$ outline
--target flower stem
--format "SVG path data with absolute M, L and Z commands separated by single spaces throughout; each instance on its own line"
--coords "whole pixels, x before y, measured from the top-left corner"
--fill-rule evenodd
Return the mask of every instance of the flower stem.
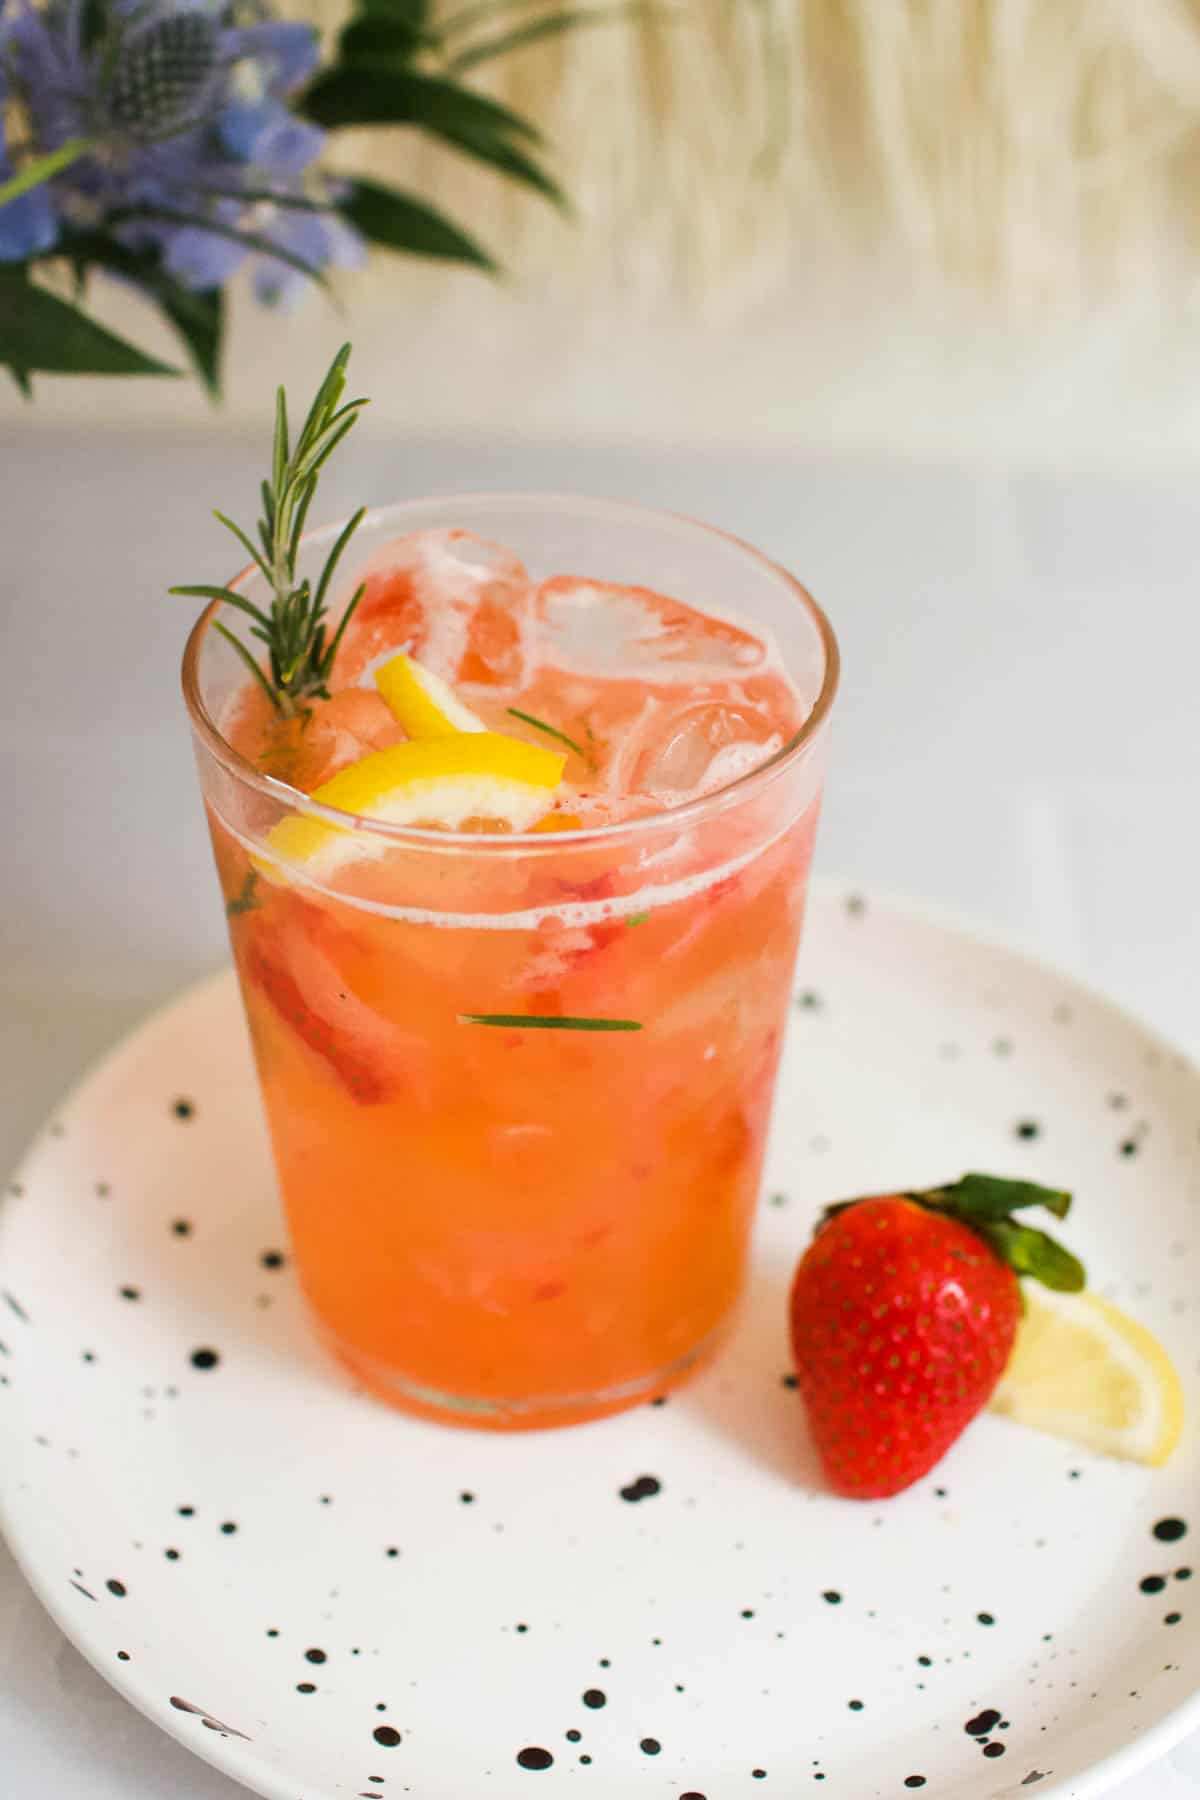
M 97 139 L 73 138 L 68 140 L 56 150 L 30 162 L 16 175 L 0 186 L 0 206 L 4 206 L 24 193 L 57 175 L 85 154 L 97 147 Z

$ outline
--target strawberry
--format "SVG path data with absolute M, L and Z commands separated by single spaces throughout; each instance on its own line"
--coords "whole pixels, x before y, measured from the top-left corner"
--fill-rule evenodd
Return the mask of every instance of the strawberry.
M 790 1299 L 791 1338 L 797 1374 L 813 1437 L 828 1480 L 837 1493 L 861 1499 L 883 1498 L 902 1491 L 933 1468 L 987 1401 L 1009 1361 L 1022 1308 L 1018 1276 L 1030 1276 L 1053 1288 L 1075 1292 L 1086 1283 L 1082 1265 L 1047 1234 L 1013 1219 L 1013 1211 L 1038 1204 L 1066 1218 L 1071 1195 L 1024 1182 L 969 1173 L 954 1185 L 922 1192 L 892 1193 L 829 1206 L 795 1272 Z
M 337 963 L 341 933 L 319 906 L 293 898 L 285 911 L 281 907 L 272 919 L 252 912 L 236 942 L 243 981 L 264 995 L 276 1012 L 355 1102 L 368 1106 L 386 1103 L 402 1092 L 413 1047 L 397 1027 L 372 1009 L 355 993 Z

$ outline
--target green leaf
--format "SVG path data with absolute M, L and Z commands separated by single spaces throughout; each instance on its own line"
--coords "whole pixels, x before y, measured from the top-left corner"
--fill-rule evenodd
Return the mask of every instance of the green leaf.
M 302 110 L 314 123 L 329 128 L 354 125 L 418 124 L 444 135 L 453 131 L 497 138 L 519 137 L 536 144 L 542 140 L 535 126 L 499 103 L 448 80 L 413 70 L 390 72 L 357 67 L 341 68 L 335 66 L 317 78 L 302 99 Z
M 379 19 L 396 20 L 409 26 L 415 32 L 420 33 L 424 31 L 428 23 L 431 10 L 430 0 L 357 0 L 356 12 L 359 16 L 371 20 Z
M 975 1226 L 997 1254 L 1017 1275 L 1036 1279 L 1053 1291 L 1078 1292 L 1086 1286 L 1086 1272 L 1078 1259 L 1045 1232 L 1009 1220 L 999 1219 Z
M 387 62 L 408 63 L 424 42 L 422 30 L 403 18 L 376 14 L 351 20 L 341 33 L 338 40 L 339 60 L 344 65 L 350 64 L 379 65 Z
M 1002 1218 L 1019 1209 L 1042 1205 L 1058 1219 L 1066 1219 L 1071 1208 L 1072 1195 L 1067 1191 L 1051 1189 L 1029 1181 L 1003 1178 L 970 1172 L 948 1188 L 933 1191 L 929 1197 L 936 1204 L 942 1204 L 968 1221 Z
M 157 293 L 158 304 L 184 343 L 193 366 L 209 395 L 214 401 L 220 398 L 220 359 L 224 322 L 224 297 L 219 289 L 191 291 L 179 287 L 177 294 L 164 286 Z
M 591 759 L 578 743 L 566 734 L 551 725 L 532 715 L 513 707 L 507 707 L 507 713 L 565 745 L 587 762 L 591 763 Z
M 426 128 L 469 155 L 539 192 L 562 212 L 570 213 L 570 205 L 564 193 L 547 173 L 528 155 L 516 146 L 493 138 L 443 126 L 430 125 Z
M 564 1030 L 598 1032 L 622 1032 L 639 1031 L 644 1028 L 640 1022 L 623 1019 L 599 1017 L 577 1017 L 515 1014 L 458 1014 L 458 1023 L 516 1029 Z
M 102 233 L 71 233 L 63 246 L 72 258 L 81 280 L 90 268 L 99 268 L 137 287 L 150 302 L 158 306 L 183 341 L 195 369 L 213 399 L 219 398 L 219 358 L 223 324 L 223 298 L 219 289 L 197 291 L 186 288 L 164 268 L 157 252 L 131 249 Z
M 0 269 L 0 363 L 19 371 L 106 375 L 179 375 L 179 371 L 148 355 L 95 323 L 76 307 L 25 280 L 22 272 Z
M 611 5 L 567 9 L 538 17 L 468 47 L 455 55 L 448 65 L 454 73 L 463 73 L 498 57 L 505 56 L 545 39 L 574 30 L 642 16 L 660 16 L 657 9 L 641 4 L 620 3 Z
M 428 205 L 403 192 L 365 179 L 351 182 L 348 196 L 339 203 L 339 211 L 365 238 L 393 250 L 442 259 L 461 261 L 494 273 L 496 265 L 484 250 L 472 239 Z

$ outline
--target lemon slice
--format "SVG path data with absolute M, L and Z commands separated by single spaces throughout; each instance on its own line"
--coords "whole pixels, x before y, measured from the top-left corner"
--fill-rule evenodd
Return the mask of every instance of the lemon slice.
M 993 1409 L 1020 1422 L 1113 1456 L 1157 1466 L 1167 1461 L 1178 1442 L 1183 1422 L 1183 1397 L 1180 1379 L 1165 1349 L 1150 1331 L 1094 1292 L 1026 1291 L 1026 1308 L 1009 1365 L 991 1400 Z
M 388 840 L 370 833 L 370 820 L 402 825 L 436 824 L 454 829 L 473 817 L 501 820 L 515 831 L 526 831 L 547 813 L 565 765 L 566 756 L 501 734 L 482 731 L 413 740 L 369 755 L 341 770 L 311 794 L 313 800 L 363 818 L 367 823 L 359 829 L 297 814 L 282 821 L 269 832 L 266 850 L 253 860 L 270 879 L 283 879 L 283 864 L 301 865 L 308 873 L 326 875 L 349 859 L 384 855 Z
M 480 733 L 486 731 L 485 723 L 457 698 L 450 686 L 436 674 L 401 652 L 375 670 L 375 679 L 379 692 L 398 721 L 412 739 L 439 738 L 461 732 Z

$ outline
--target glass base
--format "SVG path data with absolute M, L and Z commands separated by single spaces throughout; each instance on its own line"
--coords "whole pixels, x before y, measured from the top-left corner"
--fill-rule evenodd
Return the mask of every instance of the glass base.
M 401 1371 L 369 1357 L 323 1326 L 318 1327 L 327 1347 L 364 1388 L 398 1409 L 448 1424 L 492 1431 L 513 1431 L 555 1428 L 602 1417 L 651 1401 L 686 1381 L 710 1361 L 726 1334 L 723 1324 L 673 1363 L 646 1376 L 592 1393 L 509 1398 L 463 1396 L 444 1393 L 411 1379 Z

